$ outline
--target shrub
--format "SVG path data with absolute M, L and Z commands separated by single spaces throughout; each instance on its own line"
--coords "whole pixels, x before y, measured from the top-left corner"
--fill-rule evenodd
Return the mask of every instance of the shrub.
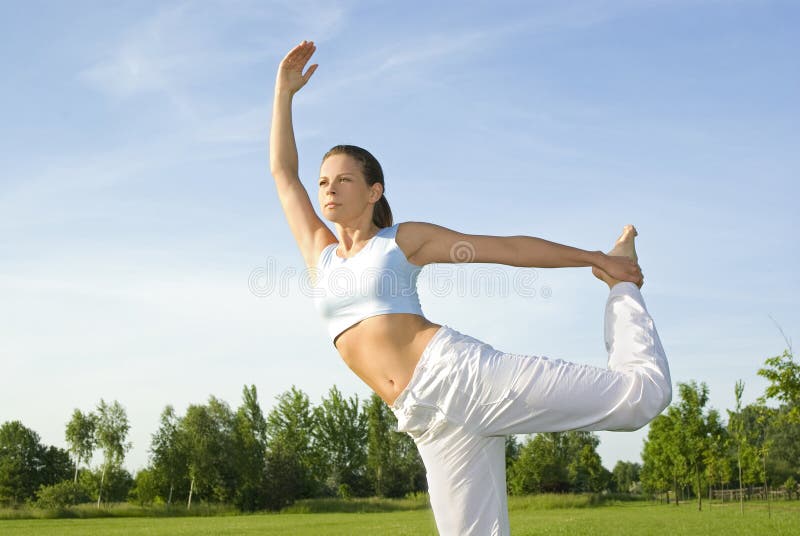
M 89 501 L 90 497 L 86 489 L 80 484 L 76 484 L 71 481 L 64 481 L 59 483 L 40 487 L 36 494 L 37 498 L 34 504 L 37 508 L 52 510 L 63 510 L 70 506 Z

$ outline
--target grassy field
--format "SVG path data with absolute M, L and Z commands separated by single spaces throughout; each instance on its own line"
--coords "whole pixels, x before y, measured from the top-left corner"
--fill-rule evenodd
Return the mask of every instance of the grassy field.
M 718 534 L 727 536 L 760 534 L 779 535 L 800 535 L 800 505 L 797 501 L 772 503 L 772 515 L 769 519 L 766 504 L 748 503 L 743 517 L 737 504 L 721 504 L 705 505 L 703 512 L 698 512 L 694 504 L 686 503 L 678 507 L 639 502 L 589 506 L 578 501 L 570 502 L 531 500 L 527 498 L 512 498 L 510 502 L 512 533 L 516 536 L 539 535 L 695 535 Z M 0 534 L 12 536 L 33 535 L 134 535 L 294 535 L 436 535 L 432 513 L 427 508 L 379 513 L 293 513 L 198 517 L 162 518 L 144 517 L 130 518 L 52 519 L 0 520 Z

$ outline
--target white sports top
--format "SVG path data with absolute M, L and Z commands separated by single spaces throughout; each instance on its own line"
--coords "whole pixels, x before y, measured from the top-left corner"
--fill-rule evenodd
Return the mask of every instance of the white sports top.
M 417 292 L 417 279 L 422 267 L 410 263 L 395 241 L 398 224 L 380 229 L 352 258 L 341 258 L 336 253 L 338 243 L 329 244 L 321 253 L 317 264 L 316 283 L 314 287 L 314 303 L 326 322 L 329 334 L 335 344 L 336 338 L 349 327 L 369 317 L 392 313 L 409 313 L 424 316 Z

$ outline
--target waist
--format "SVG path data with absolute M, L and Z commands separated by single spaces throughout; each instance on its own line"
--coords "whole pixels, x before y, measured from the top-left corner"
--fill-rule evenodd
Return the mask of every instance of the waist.
M 383 399 L 390 406 L 408 384 L 423 351 L 440 326 L 419 315 L 398 313 L 374 316 L 363 320 L 345 331 L 336 338 L 336 347 L 348 367 Z

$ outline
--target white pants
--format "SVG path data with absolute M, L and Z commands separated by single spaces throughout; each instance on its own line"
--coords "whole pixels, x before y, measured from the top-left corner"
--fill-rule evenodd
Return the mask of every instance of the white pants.
M 608 355 L 608 369 L 576 364 L 550 358 L 503 353 L 489 345 L 446 326 L 441 327 L 427 345 L 409 383 L 392 406 L 398 421 L 398 431 L 408 433 L 414 439 L 426 468 L 431 503 L 439 533 L 443 536 L 488 535 L 509 535 L 505 470 L 505 435 L 574 430 L 634 430 L 644 426 L 671 402 L 671 384 L 667 360 L 652 319 L 647 311 L 639 289 L 633 283 L 619 283 L 611 289 L 605 309 L 605 343 Z

